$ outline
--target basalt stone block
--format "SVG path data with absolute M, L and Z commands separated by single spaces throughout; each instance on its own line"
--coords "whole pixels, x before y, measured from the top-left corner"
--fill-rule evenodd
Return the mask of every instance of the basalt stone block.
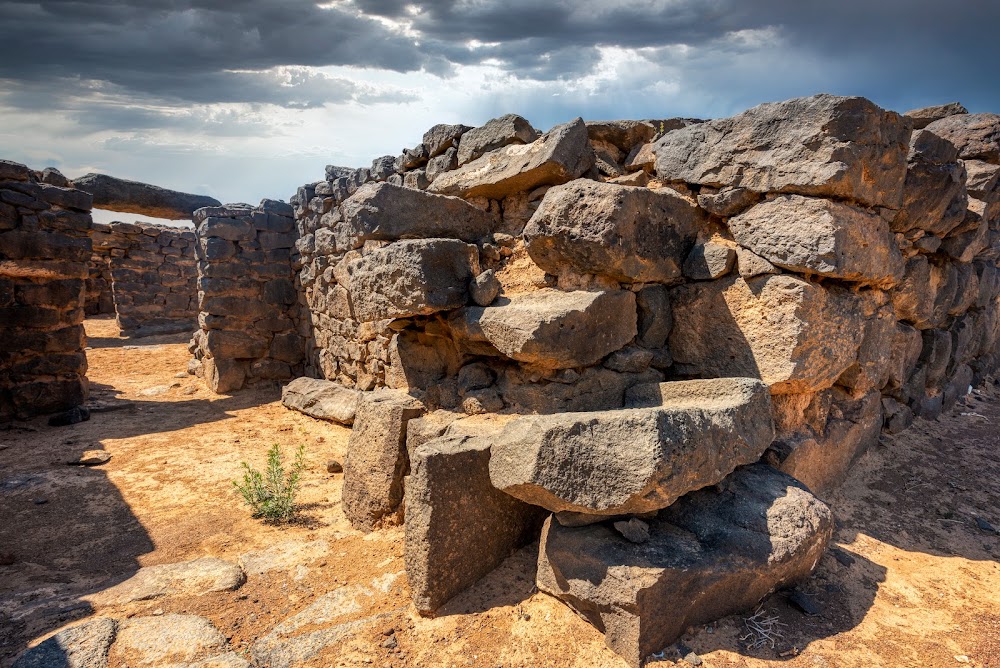
M 405 560 L 407 576 L 415 607 L 422 614 L 431 614 L 494 569 L 518 548 L 534 539 L 545 514 L 543 509 L 524 503 L 496 489 L 491 483 L 489 474 L 490 442 L 488 438 L 465 436 L 444 436 L 415 447 L 411 454 L 411 472 L 405 489 Z
M 298 411 L 315 418 L 349 425 L 353 424 L 362 393 L 357 390 L 345 387 L 332 381 L 301 377 L 292 381 L 282 388 L 282 402 L 285 407 Z
M 913 229 L 921 229 L 933 235 L 943 236 L 962 223 L 968 203 L 966 188 L 967 173 L 964 165 L 958 161 L 958 152 L 954 145 L 927 130 L 919 130 L 911 136 L 906 175 L 903 192 L 902 207 L 892 222 L 892 230 L 898 232 L 907 232 Z
M 494 306 L 466 308 L 459 316 L 461 330 L 458 335 L 476 343 L 486 343 L 502 355 L 518 361 L 553 369 L 588 366 L 624 346 L 637 335 L 637 322 L 635 296 L 632 292 L 620 290 L 597 292 L 576 291 L 572 292 L 546 289 L 498 300 Z
M 912 110 L 905 112 L 903 115 L 912 120 L 915 130 L 923 129 L 931 123 L 941 119 L 960 114 L 968 114 L 968 110 L 961 104 L 957 102 L 931 106 Z
M 953 144 L 958 150 L 960 158 L 981 160 L 993 164 L 1000 164 L 1000 114 L 992 113 L 983 113 L 979 114 L 962 114 L 952 115 L 933 122 L 925 128 Z
M 597 141 L 610 144 L 626 155 L 636 146 L 652 141 L 658 130 L 652 121 L 638 120 L 613 120 L 611 121 L 586 121 L 588 136 L 592 142 Z
M 688 492 L 717 483 L 739 466 L 757 461 L 774 438 L 769 392 L 759 380 L 742 378 L 674 382 L 639 386 L 629 394 L 631 409 L 519 417 L 506 425 L 493 441 L 489 475 L 495 487 L 526 502 L 554 511 L 604 516 L 652 512 L 668 506 Z
M 246 379 L 247 365 L 245 361 L 221 358 L 205 357 L 203 360 L 204 378 L 209 387 L 213 392 L 222 394 L 241 389 Z
M 458 145 L 461 137 L 473 127 L 460 124 L 438 124 L 429 129 L 422 137 L 422 144 L 427 147 L 428 154 L 428 158 L 432 159 L 444 153 L 448 150 Z
M 342 205 L 343 221 L 335 225 L 334 232 L 338 249 L 344 251 L 359 248 L 368 240 L 394 241 L 401 239 L 446 238 L 475 242 L 489 234 L 494 220 L 490 214 L 462 200 L 386 183 L 364 185 Z
M 732 246 L 712 240 L 701 243 L 697 243 L 691 250 L 684 262 L 683 270 L 685 277 L 694 280 L 712 280 L 717 279 L 729 273 L 732 269 L 736 260 L 736 251 Z
M 562 184 L 581 176 L 593 166 L 595 158 L 587 136 L 586 126 L 581 118 L 556 127 L 530 144 L 510 145 L 487 154 L 452 171 L 439 174 L 428 189 L 433 192 L 470 198 L 481 197 L 498 200 L 515 193 L 529 191 L 540 186 Z
M 767 466 L 758 464 L 740 469 L 727 478 L 718 489 L 693 492 L 649 521 L 649 541 L 633 544 L 607 524 L 568 528 L 549 518 L 544 526 L 540 545 L 537 584 L 539 589 L 562 600 L 605 634 L 605 643 L 634 667 L 679 638 L 687 629 L 752 607 L 774 590 L 805 579 L 817 564 L 833 535 L 833 513 L 798 481 Z
M 199 224 L 198 236 L 204 239 L 211 238 L 218 238 L 230 241 L 249 241 L 256 239 L 256 232 L 255 228 L 249 219 L 243 218 L 213 217 L 207 217 Z
M 426 315 L 439 311 L 459 308 L 468 302 L 468 281 L 479 273 L 478 248 L 455 239 L 423 239 L 401 241 L 370 251 L 361 257 L 350 262 L 347 268 L 349 274 L 348 289 L 355 319 L 362 322 Z
M 823 287 L 790 275 L 769 275 L 746 280 L 735 277 L 677 287 L 671 291 L 674 325 L 669 338 L 669 346 L 677 372 L 684 375 L 708 377 L 753 377 L 762 379 L 773 394 L 816 392 L 831 386 L 842 373 L 856 361 L 862 334 L 862 320 L 855 297 L 844 289 Z
M 179 192 L 143 183 L 121 179 L 102 174 L 88 174 L 73 181 L 75 187 L 93 195 L 93 205 L 102 208 L 125 213 L 131 213 L 175 220 L 191 219 L 196 210 L 203 207 L 219 207 L 221 203 L 210 197 Z
M 482 156 L 487 153 L 511 144 L 528 144 L 536 140 L 540 134 L 526 119 L 515 114 L 509 114 L 493 119 L 482 126 L 470 129 L 464 132 L 458 145 L 458 164 L 463 165 Z
M 791 271 L 830 277 L 866 284 L 893 285 L 902 278 L 904 266 L 902 257 L 887 224 L 881 217 L 838 202 L 796 195 L 781 195 L 773 199 L 759 204 L 728 221 L 729 228 L 737 242 L 775 265 Z
M 821 95 L 759 105 L 734 117 L 709 121 L 669 132 L 654 144 L 657 174 L 662 179 L 718 187 L 743 187 L 760 193 L 777 192 L 848 199 L 872 206 L 898 207 L 901 201 L 911 123 L 894 112 L 885 111 L 864 98 Z
M 423 403 L 401 390 L 378 390 L 362 394 L 358 402 L 344 466 L 344 480 L 342 501 L 345 514 L 354 527 L 363 531 L 371 531 L 385 518 L 396 512 L 403 498 L 403 479 L 410 469 L 406 449 L 406 428 L 409 420 L 421 416 L 425 411 Z
M 693 244 L 699 228 L 707 219 L 697 207 L 671 189 L 652 190 L 578 179 L 567 184 L 550 188 L 524 230 L 526 248 L 533 261 L 548 273 L 558 275 L 570 269 L 578 273 L 602 274 L 619 281 L 675 283 L 681 279 L 681 267 Z
M 213 330 L 206 333 L 205 341 L 205 350 L 212 356 L 216 358 L 250 359 L 266 356 L 268 349 L 268 341 L 261 338 L 249 335 L 242 332 L 232 331 Z

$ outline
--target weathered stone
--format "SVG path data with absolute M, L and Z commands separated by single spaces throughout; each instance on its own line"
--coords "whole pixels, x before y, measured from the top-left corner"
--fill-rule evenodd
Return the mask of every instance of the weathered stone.
M 203 666 L 222 665 L 235 668 L 249 665 L 240 659 L 234 664 L 228 662 L 229 649 L 225 636 L 207 619 L 196 615 L 169 613 L 157 616 L 134 617 L 122 622 L 112 652 L 112 657 L 121 663 L 115 664 L 141 667 L 172 666 Z
M 528 191 L 543 185 L 556 185 L 568 182 L 587 172 L 594 163 L 594 156 L 587 137 L 586 128 L 581 119 L 557 126 L 531 144 L 510 145 L 487 154 L 455 170 L 438 175 L 429 188 L 430 191 L 447 195 L 459 195 L 467 199 L 481 197 L 498 200 L 514 193 Z
M 371 165 L 370 171 L 372 179 L 379 181 L 383 181 L 396 173 L 396 156 L 385 155 L 374 159 Z
M 521 500 L 557 512 L 571 512 L 607 516 L 648 512 L 665 508 L 689 491 L 719 482 L 737 466 L 757 461 L 774 437 L 769 395 L 764 385 L 755 379 L 717 379 L 636 386 L 630 394 L 632 409 L 522 417 L 507 424 L 493 442 L 489 476 L 496 487 Z
M 237 564 L 211 557 L 204 557 L 195 560 L 140 568 L 131 578 L 108 589 L 103 590 L 92 597 L 95 602 L 102 605 L 115 604 L 119 605 L 137 601 L 142 601 L 171 596 L 197 596 L 213 592 L 232 591 L 239 588 L 245 581 L 245 574 Z
M 626 155 L 638 144 L 644 144 L 652 141 L 657 131 L 652 122 L 643 120 L 613 120 L 611 121 L 586 121 L 588 136 L 591 142 L 604 142 L 610 144 Z
M 432 159 L 444 153 L 451 148 L 457 146 L 463 134 L 472 129 L 472 127 L 459 124 L 439 124 L 434 126 L 424 133 L 422 140 L 423 145 L 427 147 L 428 153 L 428 158 Z
M 864 393 L 874 389 L 880 389 L 888 382 L 898 323 L 887 294 L 879 291 L 867 291 L 859 295 L 859 305 L 863 321 L 863 331 L 856 361 L 837 379 L 837 384 L 848 388 L 856 393 Z
M 833 513 L 793 478 L 760 464 L 740 469 L 725 480 L 721 490 L 707 490 L 691 493 L 650 521 L 650 541 L 637 545 L 626 540 L 610 527 L 602 524 L 576 528 L 564 527 L 550 518 L 543 527 L 537 579 L 539 589 L 560 599 L 605 633 L 605 643 L 634 667 L 681 636 L 686 629 L 752 607 L 771 592 L 806 578 L 821 558 L 833 533 Z
M 957 292 L 957 271 L 951 263 L 930 262 L 924 255 L 917 255 L 907 261 L 905 269 L 904 280 L 890 292 L 894 308 L 898 319 L 912 324 L 919 329 L 927 329 L 941 324 L 946 316 Z
M 240 361 L 228 359 L 218 359 L 206 356 L 203 360 L 204 379 L 211 390 L 216 393 L 223 394 L 242 388 L 246 377 L 247 365 Z
M 429 441 L 412 450 L 412 473 L 408 479 L 405 498 L 406 571 L 415 606 L 421 614 L 433 613 L 450 599 L 470 586 L 497 566 L 516 549 L 534 539 L 544 514 L 542 509 L 528 505 L 494 488 L 489 477 L 490 439 L 465 436 L 450 436 Z
M 439 311 L 459 308 L 468 302 L 468 281 L 479 273 L 478 248 L 455 239 L 422 239 L 399 241 L 373 250 L 350 262 L 347 268 L 350 278 L 347 286 L 355 319 L 365 322 L 430 314 Z
M 425 175 L 429 184 L 433 182 L 440 174 L 457 168 L 457 149 L 453 148 L 449 148 L 442 154 L 429 160 L 425 170 Z
M 108 654 L 117 634 L 118 622 L 109 618 L 99 617 L 63 630 L 23 653 L 13 664 L 13 668 L 108 668 Z
M 796 195 L 781 195 L 757 205 L 728 221 L 729 228 L 738 243 L 778 266 L 791 271 L 830 277 L 868 284 L 893 285 L 903 276 L 903 259 L 885 221 L 880 217 L 838 202 Z
M 134 181 L 116 178 L 108 175 L 91 173 L 73 180 L 74 187 L 93 195 L 93 205 L 101 208 L 124 213 L 131 213 L 175 220 L 191 219 L 195 210 L 204 207 L 215 207 L 221 205 L 219 201 L 207 196 L 188 194 Z
M 482 156 L 487 153 L 512 144 L 529 144 L 537 139 L 540 134 L 526 119 L 515 114 L 509 114 L 493 119 L 482 126 L 467 130 L 462 134 L 458 149 L 458 166 L 463 165 Z
M 492 216 L 461 199 L 443 196 L 385 183 L 364 185 L 342 204 L 343 219 L 334 229 L 337 247 L 340 252 L 362 247 L 369 240 L 393 241 L 403 239 L 446 238 L 474 242 L 486 236 L 492 230 Z
M 964 106 L 957 102 L 931 106 L 907 111 L 903 115 L 911 119 L 915 130 L 923 129 L 933 122 L 951 116 L 962 114 L 968 114 L 968 110 Z
M 965 114 L 952 115 L 929 124 L 926 129 L 955 145 L 962 159 L 977 159 L 993 164 L 1000 164 L 1000 114 L 989 113 Z
M 919 130 L 911 136 L 906 176 L 903 193 L 902 207 L 892 221 L 892 231 L 907 232 L 913 229 L 921 229 L 931 234 L 942 236 L 948 233 L 962 222 L 968 202 L 966 190 L 966 171 L 962 163 L 958 163 L 958 152 L 952 144 L 927 130 Z
M 670 132 L 655 143 L 656 171 L 661 179 L 718 187 L 742 187 L 758 192 L 778 192 L 843 198 L 874 206 L 898 207 L 901 198 L 910 125 L 896 113 L 884 111 L 864 98 L 821 95 L 759 105 L 734 117 L 709 121 Z
M 754 377 L 762 379 L 774 394 L 814 392 L 828 387 L 855 361 L 862 332 L 855 298 L 845 291 L 834 288 L 828 289 L 789 275 L 776 275 L 750 279 L 730 278 L 678 287 L 670 293 L 675 323 L 668 342 L 677 373 L 707 377 Z
M 348 425 L 353 424 L 361 394 L 359 391 L 345 387 L 332 381 L 302 377 L 294 380 L 282 388 L 282 402 L 285 407 L 296 410 L 312 417 Z
M 491 269 L 482 272 L 470 282 L 469 291 L 472 298 L 475 303 L 480 306 L 488 306 L 493 303 L 500 291 L 501 285 L 494 271 Z
M 994 165 L 978 160 L 969 159 L 964 161 L 967 173 L 967 189 L 970 196 L 984 202 L 995 202 L 1000 199 L 1000 165 Z
M 608 354 L 622 347 L 637 335 L 635 295 L 627 291 L 587 292 L 583 291 L 568 292 L 546 289 L 501 299 L 495 306 L 466 308 L 461 314 L 473 341 L 487 342 L 503 355 L 515 360 L 553 369 L 586 366 L 595 363 Z
M 549 189 L 524 231 L 527 250 L 533 261 L 549 273 L 558 275 L 570 269 L 580 273 L 602 274 L 621 281 L 650 282 L 675 282 L 681 279 L 681 267 L 705 218 L 695 206 L 671 189 L 654 190 L 600 183 L 585 179 Z
M 757 203 L 761 199 L 759 194 L 747 188 L 726 188 L 716 191 L 712 188 L 706 187 L 699 192 L 697 199 L 699 205 L 710 213 L 720 217 L 727 218 L 739 214 Z
M 396 512 L 403 497 L 403 477 L 408 473 L 409 465 L 405 446 L 407 422 L 423 414 L 425 409 L 420 401 L 401 390 L 379 390 L 374 392 L 361 394 L 344 464 L 344 480 L 342 501 L 345 514 L 355 528 L 364 531 L 371 531 L 385 518 Z
M 668 290 L 665 286 L 655 285 L 646 287 L 636 292 L 636 299 L 638 311 L 637 336 L 636 342 L 647 348 L 662 348 L 666 343 L 667 338 L 673 325 L 672 315 Z
M 685 277 L 694 280 L 712 280 L 717 279 L 729 273 L 735 264 L 736 252 L 732 246 L 712 240 L 696 244 L 691 250 L 684 262 L 683 271 Z
M 777 274 L 781 272 L 769 261 L 746 248 L 738 247 L 736 251 L 737 257 L 737 265 L 740 276 L 746 279 L 768 274 Z

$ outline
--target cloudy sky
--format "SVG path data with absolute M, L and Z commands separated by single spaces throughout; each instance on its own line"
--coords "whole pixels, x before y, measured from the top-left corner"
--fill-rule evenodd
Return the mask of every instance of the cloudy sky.
M 318 4 L 304 0 L 0 0 L 0 156 L 38 167 L 55 166 L 71 177 L 97 171 L 233 201 L 255 202 L 264 197 L 288 199 L 297 185 L 322 178 L 324 164 L 367 166 L 374 157 L 415 145 L 428 127 L 443 121 L 476 125 L 509 111 L 521 114 L 542 130 L 569 119 L 699 117 L 727 116 L 758 103 L 820 92 L 863 95 L 896 111 L 957 99 L 973 111 L 1000 111 L 998 80 L 1000 4 L 994 0 L 837 0 L 441 0 L 426 2 L 391 0 L 335 0 Z

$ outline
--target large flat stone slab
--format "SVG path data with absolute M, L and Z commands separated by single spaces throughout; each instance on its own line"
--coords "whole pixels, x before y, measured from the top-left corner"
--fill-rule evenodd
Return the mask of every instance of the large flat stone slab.
M 865 284 L 890 286 L 901 280 L 903 273 L 903 259 L 887 223 L 881 217 L 839 202 L 797 195 L 781 195 L 759 204 L 728 221 L 729 228 L 738 243 L 777 266 L 796 272 L 830 277 Z
M 361 247 L 368 240 L 394 241 L 401 239 L 445 238 L 475 242 L 489 234 L 493 221 L 491 215 L 459 198 L 442 196 L 411 188 L 381 182 L 365 184 L 354 194 L 343 202 L 341 209 L 343 220 L 335 225 L 333 229 L 337 252 L 344 252 Z
M 406 571 L 415 607 L 421 614 L 431 614 L 453 597 L 466 589 L 495 568 L 518 548 L 534 539 L 544 515 L 543 510 L 520 501 L 494 488 L 489 476 L 490 438 L 468 436 L 444 436 L 419 445 L 412 451 L 411 472 L 407 482 L 405 502 Z
M 649 540 L 639 545 L 629 541 L 607 524 L 570 528 L 548 519 L 542 533 L 537 580 L 539 589 L 562 600 L 605 633 L 606 644 L 636 668 L 646 659 L 680 637 L 686 628 L 749 609 L 774 590 L 806 578 L 824 553 L 833 531 L 832 512 L 794 479 L 759 463 L 736 471 L 723 482 L 720 489 L 692 492 L 649 522 Z
M 130 213 L 174 220 L 192 219 L 194 211 L 200 208 L 222 206 L 219 201 L 211 197 L 180 192 L 144 183 L 122 179 L 103 174 L 92 173 L 73 180 L 73 185 L 78 189 L 93 195 L 93 207 L 124 213 Z
M 250 664 L 231 651 L 224 635 L 206 618 L 194 615 L 169 613 L 157 616 L 135 617 L 122 622 L 111 656 L 118 661 L 117 665 L 126 665 L 138 668 L 171 668 L 206 667 L 246 668 Z
M 476 246 L 452 239 L 421 239 L 399 241 L 370 251 L 350 262 L 347 268 L 349 279 L 347 286 L 353 315 L 358 321 L 365 322 L 425 315 L 464 306 L 469 299 L 468 282 L 479 273 L 478 250 Z
M 23 653 L 13 664 L 13 668 L 107 668 L 109 651 L 118 631 L 118 621 L 110 618 L 100 617 L 63 630 Z
M 558 185 L 579 177 L 589 170 L 595 160 L 584 122 L 579 118 L 571 122 L 554 128 L 533 143 L 509 145 L 486 154 L 454 170 L 439 174 L 428 189 L 432 192 L 469 198 L 478 197 L 501 199 L 511 194 L 528 191 L 543 185 Z
M 626 345 L 638 333 L 635 293 L 621 290 L 588 292 L 544 289 L 497 300 L 495 306 L 465 308 L 456 323 L 460 328 L 459 336 L 474 344 L 480 343 L 511 359 L 548 368 L 567 368 L 588 366 Z
M 648 407 L 606 411 L 525 416 L 510 422 L 494 440 L 489 468 L 493 485 L 518 499 L 556 511 L 608 516 L 655 511 L 668 506 L 686 493 L 719 482 L 735 468 L 758 460 L 774 437 L 769 394 L 762 382 L 746 377 L 656 384 L 636 389 L 630 394 L 631 405 Z
M 197 596 L 213 592 L 232 591 L 242 586 L 245 581 L 245 574 L 237 564 L 213 557 L 205 557 L 189 561 L 140 568 L 130 579 L 92 596 L 92 600 L 99 605 L 120 604 L 171 596 Z
M 883 110 L 865 98 L 820 95 L 762 104 L 733 117 L 709 121 L 669 132 L 654 144 L 657 174 L 662 179 L 719 187 L 743 187 L 760 193 L 777 192 L 842 198 L 874 206 L 899 207 L 905 175 L 910 123 L 897 114 Z
M 699 226 L 705 222 L 704 212 L 674 190 L 667 188 L 657 190 L 596 182 L 585 178 L 549 189 L 524 231 L 527 251 L 536 264 L 549 273 L 559 275 L 570 269 L 581 274 L 601 274 L 625 282 L 678 282 L 681 278 L 681 267 L 695 241 Z
M 768 275 L 746 280 L 736 277 L 676 287 L 671 292 L 674 325 L 669 338 L 669 348 L 674 360 L 674 369 L 681 374 L 706 377 L 753 377 L 762 379 L 773 394 L 806 393 L 828 388 L 856 359 L 863 331 L 861 318 L 855 297 L 845 290 L 820 286 L 791 275 Z
M 353 424 L 361 392 L 357 390 L 345 387 L 335 382 L 313 378 L 301 377 L 292 381 L 282 388 L 282 402 L 285 407 L 301 412 L 312 417 L 348 425 Z

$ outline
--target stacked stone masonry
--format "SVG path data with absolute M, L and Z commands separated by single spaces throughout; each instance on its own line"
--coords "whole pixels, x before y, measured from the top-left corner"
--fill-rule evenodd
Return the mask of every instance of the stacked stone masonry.
M 417 146 L 358 170 L 328 166 L 324 180 L 301 187 L 294 197 L 296 267 L 301 294 L 304 373 L 320 380 L 286 387 L 286 404 L 355 426 L 345 465 L 344 513 L 363 531 L 403 520 L 409 578 L 417 610 L 431 615 L 524 543 L 540 536 L 537 584 L 604 630 L 608 645 L 636 666 L 689 625 L 751 607 L 770 591 L 808 576 L 832 533 L 832 514 L 821 500 L 883 431 L 896 432 L 950 408 L 996 369 L 1000 324 L 1000 117 L 949 105 L 899 115 L 862 98 L 819 95 L 758 106 L 729 119 L 569 122 L 542 134 L 517 115 L 497 118 L 483 126 L 435 125 Z
M 296 274 L 297 254 L 294 249 L 297 237 L 291 206 L 282 202 L 264 199 L 258 207 L 235 205 L 202 208 L 195 212 L 197 263 L 198 328 L 190 345 L 196 359 L 194 367 L 213 391 L 224 393 L 262 381 L 283 381 L 302 375 L 308 320 L 301 317 L 300 291 Z
M 86 373 L 85 337 L 83 328 L 85 289 L 91 255 L 91 196 L 85 192 L 42 182 L 41 175 L 18 163 L 0 160 L 0 422 L 73 409 L 85 402 L 88 392 Z
M 121 333 L 126 336 L 135 336 L 192 331 L 196 328 L 197 315 L 195 238 L 192 230 L 146 223 L 114 222 L 109 225 L 95 225 L 93 234 L 94 264 L 105 262 L 111 281 L 110 287 L 113 305 Z M 99 300 L 95 312 L 103 312 Z M 95 273 L 92 264 L 91 277 Z M 107 298 L 99 295 L 98 300 Z

